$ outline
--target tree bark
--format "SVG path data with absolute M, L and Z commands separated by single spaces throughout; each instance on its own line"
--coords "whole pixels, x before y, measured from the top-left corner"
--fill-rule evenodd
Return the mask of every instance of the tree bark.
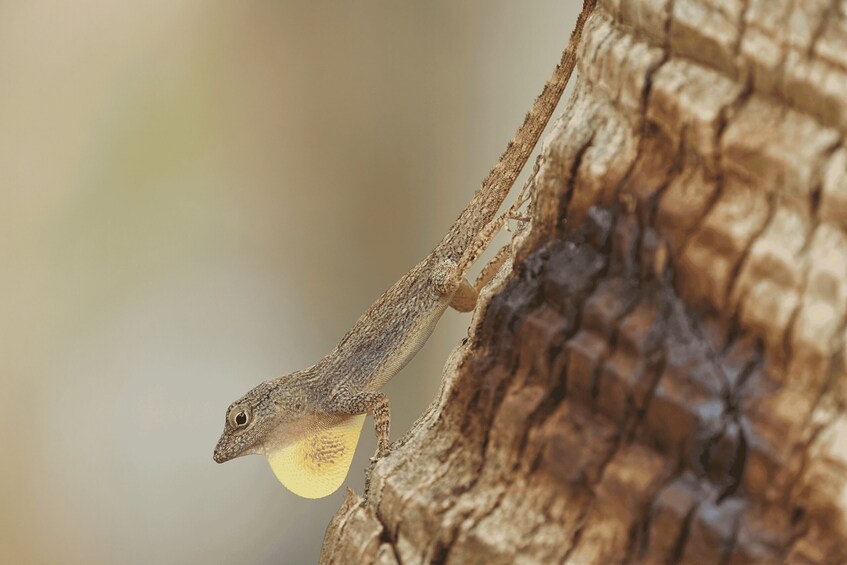
M 602 0 L 585 28 L 575 92 L 544 147 L 535 176 L 531 226 L 515 243 L 514 265 L 484 296 L 467 341 L 455 351 L 445 370 L 440 396 L 388 457 L 375 464 L 365 497 L 351 492 L 326 531 L 322 559 L 326 563 L 847 563 L 847 386 L 844 343 L 847 318 L 847 96 L 847 6 L 828 0 Z

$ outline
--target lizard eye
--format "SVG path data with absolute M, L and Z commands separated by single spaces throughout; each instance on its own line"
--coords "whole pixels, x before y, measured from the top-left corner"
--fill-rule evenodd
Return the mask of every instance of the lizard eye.
M 249 423 L 251 419 L 251 414 L 249 408 L 245 407 L 237 407 L 230 413 L 230 422 L 234 428 L 238 429 L 246 427 Z

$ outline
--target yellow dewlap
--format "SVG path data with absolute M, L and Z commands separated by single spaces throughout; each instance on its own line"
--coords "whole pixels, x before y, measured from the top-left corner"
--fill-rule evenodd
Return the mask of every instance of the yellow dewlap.
M 315 432 L 300 441 L 269 454 L 268 461 L 275 475 L 284 486 L 301 497 L 312 499 L 322 498 L 335 492 L 343 483 L 348 473 L 366 415 L 358 415 L 341 425 Z

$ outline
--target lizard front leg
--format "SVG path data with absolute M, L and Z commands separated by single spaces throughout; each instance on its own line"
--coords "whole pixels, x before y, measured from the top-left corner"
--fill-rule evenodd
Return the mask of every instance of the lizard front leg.
M 382 392 L 361 392 L 345 396 L 340 400 L 333 411 L 340 414 L 353 415 L 369 413 L 373 417 L 377 443 L 377 450 L 374 459 L 379 459 L 387 454 L 390 441 L 389 427 L 390 419 L 390 411 L 388 398 Z
M 468 312 L 474 309 L 479 291 L 471 285 L 459 270 L 457 264 L 449 259 L 444 259 L 435 265 L 431 280 L 435 289 L 440 295 L 450 298 L 449 306 L 460 312 Z

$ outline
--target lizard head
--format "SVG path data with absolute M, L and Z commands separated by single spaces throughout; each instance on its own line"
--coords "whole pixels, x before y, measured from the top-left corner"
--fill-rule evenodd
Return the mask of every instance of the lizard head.
M 342 484 L 349 470 L 365 417 L 365 414 L 351 415 L 329 414 L 313 405 L 314 393 L 309 394 L 308 370 L 267 381 L 252 390 L 227 408 L 224 431 L 214 451 L 214 460 L 219 464 L 247 454 L 264 454 L 278 480 L 294 493 L 307 498 L 320 498 L 335 492 Z
M 241 456 L 256 453 L 265 454 L 269 447 L 285 443 L 297 438 L 287 438 L 299 427 L 295 424 L 305 417 L 304 396 L 296 381 L 297 373 L 267 381 L 260 384 L 229 406 L 226 413 L 224 430 L 215 448 L 213 457 L 216 462 L 222 463 Z

